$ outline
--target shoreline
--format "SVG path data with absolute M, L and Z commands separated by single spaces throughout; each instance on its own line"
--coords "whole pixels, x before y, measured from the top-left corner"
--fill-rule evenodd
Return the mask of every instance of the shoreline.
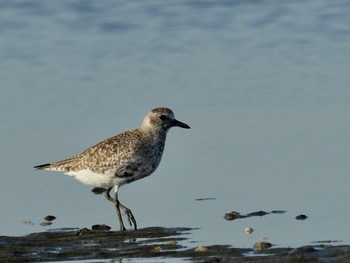
M 187 239 L 185 234 L 194 229 L 188 228 L 172 228 L 152 227 L 122 232 L 106 230 L 103 226 L 102 230 L 76 229 L 57 229 L 53 231 L 40 232 L 18 237 L 0 236 L 0 262 L 52 261 L 85 260 L 104 260 L 128 258 L 147 259 L 155 258 L 160 259 L 172 258 L 181 260 L 207 262 L 317 262 L 321 260 L 325 262 L 350 262 L 350 245 L 329 245 L 319 244 L 303 246 L 298 248 L 276 248 L 272 247 L 264 249 L 248 248 L 237 248 L 227 245 L 200 246 L 191 248 L 180 245 L 182 241 Z

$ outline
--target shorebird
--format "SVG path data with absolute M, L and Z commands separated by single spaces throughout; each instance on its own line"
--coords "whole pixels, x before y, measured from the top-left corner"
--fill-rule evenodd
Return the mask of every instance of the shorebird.
M 91 147 L 80 154 L 73 156 L 61 161 L 36 166 L 33 168 L 41 170 L 57 171 L 73 177 L 82 183 L 94 186 L 94 190 L 103 192 L 106 199 L 114 204 L 117 212 L 121 231 L 126 230 L 123 221 L 120 208 L 124 211 L 131 227 L 137 228 L 136 220 L 131 210 L 120 202 L 118 198 L 118 190 L 122 185 L 130 183 L 150 175 L 156 170 L 161 160 L 168 130 L 173 127 L 178 127 L 190 129 L 188 125 L 175 119 L 173 111 L 167 108 L 157 108 L 150 111 L 144 119 L 140 128 L 130 130 L 102 141 Z M 115 194 L 114 198 L 110 197 L 110 192 L 114 186 Z

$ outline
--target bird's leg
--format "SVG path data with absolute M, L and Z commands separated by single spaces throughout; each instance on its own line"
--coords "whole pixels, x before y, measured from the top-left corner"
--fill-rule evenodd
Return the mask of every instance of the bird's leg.
M 131 210 L 120 202 L 118 198 L 118 191 L 116 191 L 114 200 L 109 194 L 112 188 L 108 188 L 105 192 L 105 198 L 110 201 L 115 205 L 117 211 L 118 217 L 120 224 L 120 230 L 122 231 L 126 230 L 125 226 L 124 226 L 120 210 L 120 206 L 122 208 L 126 215 L 128 219 L 130 226 L 134 226 L 135 231 L 137 228 L 137 223 L 135 218 Z
M 116 197 L 115 202 L 115 206 L 117 211 L 118 217 L 120 224 L 120 231 L 125 231 L 126 229 L 123 222 L 122 217 L 120 210 L 120 203 L 118 199 Z
M 118 215 L 119 218 L 120 208 L 121 207 L 123 209 L 128 219 L 128 221 L 131 227 L 134 226 L 135 231 L 137 229 L 137 225 L 136 220 L 133 214 L 130 209 L 121 203 L 118 198 L 118 191 L 116 191 L 115 196 L 115 204 L 117 209 Z M 113 199 L 112 197 L 111 199 Z M 118 211 L 119 209 L 119 213 Z
M 120 231 L 125 231 L 126 229 L 123 222 L 122 217 L 120 210 L 120 205 L 121 205 L 118 199 L 117 198 L 117 191 L 116 194 L 116 198 L 114 199 L 110 196 L 109 192 L 110 192 L 112 188 L 108 188 L 107 190 L 106 188 L 105 195 L 104 193 L 106 199 L 110 201 L 115 205 L 118 216 L 119 221 L 120 225 Z M 122 204 L 122 208 L 124 209 L 124 207 Z

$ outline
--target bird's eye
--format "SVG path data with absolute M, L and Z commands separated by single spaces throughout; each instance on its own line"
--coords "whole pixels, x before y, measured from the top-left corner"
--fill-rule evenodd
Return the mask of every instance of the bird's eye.
M 161 115 L 158 117 L 162 120 L 166 120 L 167 118 L 167 116 L 165 115 Z

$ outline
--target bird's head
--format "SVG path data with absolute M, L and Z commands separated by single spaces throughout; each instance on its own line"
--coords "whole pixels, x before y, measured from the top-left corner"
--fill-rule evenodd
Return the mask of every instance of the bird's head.
M 173 111 L 167 108 L 155 108 L 148 113 L 144 119 L 142 124 L 141 129 L 152 129 L 156 130 L 160 129 L 165 131 L 166 132 L 172 127 L 179 127 L 187 129 L 190 129 L 190 126 L 180 121 L 176 120 Z

